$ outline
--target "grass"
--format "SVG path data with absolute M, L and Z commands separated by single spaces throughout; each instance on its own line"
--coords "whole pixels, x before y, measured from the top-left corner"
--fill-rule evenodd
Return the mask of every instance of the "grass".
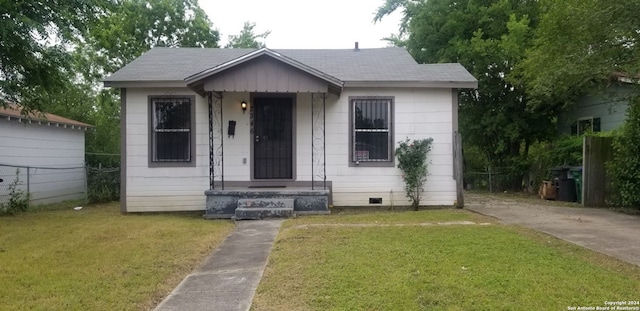
M 417 212 L 333 215 L 326 217 L 306 217 L 287 221 L 279 234 L 261 283 L 254 299 L 253 310 L 561 310 L 566 310 L 568 306 L 603 306 L 605 301 L 638 300 L 640 289 L 640 268 L 528 229 L 494 223 L 490 225 L 418 226 L 380 226 L 376 227 L 342 226 L 300 226 L 313 223 L 397 223 L 409 218 L 414 223 L 453 220 L 467 220 L 486 223 L 490 218 L 462 211 L 447 210 Z
M 203 221 L 200 213 L 120 215 L 118 203 L 87 206 L 76 212 L 68 206 L 42 207 L 33 211 L 10 217 L 0 217 L 0 302 L 0 310 L 137 310 L 153 308 L 165 296 L 219 244 L 235 226 L 230 221 Z
M 334 210 L 331 215 L 322 215 L 306 216 L 290 221 L 284 223 L 283 228 L 308 224 L 320 223 L 325 224 L 352 224 L 356 223 L 391 224 L 415 224 L 427 222 L 456 221 L 472 221 L 479 219 L 479 215 L 469 213 L 462 210 L 444 209 L 422 210 L 416 212 L 404 210 L 390 211 L 378 209 L 369 209 L 365 208 L 354 208 Z

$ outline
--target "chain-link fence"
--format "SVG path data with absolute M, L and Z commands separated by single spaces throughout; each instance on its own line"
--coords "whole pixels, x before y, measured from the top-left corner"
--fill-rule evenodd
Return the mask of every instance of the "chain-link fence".
M 464 172 L 465 180 L 465 188 L 468 190 L 480 190 L 492 192 L 501 191 L 509 187 L 512 182 L 512 177 L 509 173 L 509 169 L 502 167 L 488 167 L 483 171 Z
M 0 184 L 0 204 L 6 203 L 10 200 L 12 193 L 19 192 L 28 194 L 30 199 L 30 205 L 36 205 L 53 203 L 70 200 L 86 199 L 86 167 L 37 167 L 8 165 L 0 164 L 0 177 L 3 181 Z
M 21 166 L 0 164 L 0 206 L 9 202 L 15 196 L 21 194 L 29 196 L 29 205 L 37 205 L 54 203 L 71 200 L 82 200 L 90 202 L 102 202 L 115 200 L 119 199 L 119 189 L 120 179 L 119 168 L 95 168 L 82 166 L 76 167 L 49 167 Z
M 90 203 L 103 202 L 107 202 L 119 200 L 120 194 L 120 171 L 119 167 L 106 167 L 98 166 L 97 168 L 91 167 L 87 167 L 87 183 L 88 187 L 87 192 L 87 197 Z

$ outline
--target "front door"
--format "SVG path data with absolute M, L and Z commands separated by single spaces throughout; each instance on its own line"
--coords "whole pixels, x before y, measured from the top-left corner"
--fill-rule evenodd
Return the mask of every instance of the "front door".
M 255 97 L 253 100 L 254 118 L 254 128 L 253 135 L 254 145 L 253 152 L 254 164 L 253 168 L 254 179 L 292 179 L 292 159 L 293 155 L 292 148 L 292 124 L 293 100 L 289 97 Z

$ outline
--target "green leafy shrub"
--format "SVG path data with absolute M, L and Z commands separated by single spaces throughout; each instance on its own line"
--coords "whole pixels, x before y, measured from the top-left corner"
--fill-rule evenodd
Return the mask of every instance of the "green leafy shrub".
M 537 142 L 531 145 L 529 152 L 529 180 L 534 188 L 544 180 L 549 180 L 550 176 L 550 168 L 558 166 L 581 166 L 583 156 L 582 152 L 583 146 L 583 136 L 577 136 L 563 135 L 550 142 Z
M 611 188 L 614 192 L 614 199 L 616 204 L 621 206 L 628 207 L 640 208 L 640 105 L 640 97 L 637 97 L 630 101 L 626 121 L 619 135 L 614 137 L 613 145 L 614 153 L 613 160 L 608 164 L 608 169 L 611 176 L 612 186 Z
M 30 194 L 18 188 L 22 183 L 19 176 L 20 170 L 16 168 L 16 177 L 13 182 L 9 186 L 9 201 L 6 203 L 0 205 L 0 215 L 13 215 L 17 213 L 26 211 L 29 207 Z
M 87 187 L 89 203 L 101 203 L 115 201 L 119 199 L 120 193 L 120 172 L 119 168 L 95 168 L 87 167 Z
M 395 151 L 398 159 L 398 167 L 403 173 L 402 177 L 405 184 L 404 188 L 407 196 L 411 202 L 411 206 L 415 210 L 419 208 L 421 194 L 425 183 L 427 179 L 428 171 L 427 154 L 432 148 L 433 138 L 415 140 L 411 141 L 408 137 L 405 141 L 400 142 L 398 147 Z

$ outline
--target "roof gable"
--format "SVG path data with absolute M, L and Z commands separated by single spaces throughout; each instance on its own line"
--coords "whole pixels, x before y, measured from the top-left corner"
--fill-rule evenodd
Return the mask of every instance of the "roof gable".
M 330 75 L 267 48 L 263 48 L 197 73 L 186 78 L 187 85 L 199 92 L 205 91 L 272 92 L 322 92 L 331 91 L 339 94 L 344 82 Z

